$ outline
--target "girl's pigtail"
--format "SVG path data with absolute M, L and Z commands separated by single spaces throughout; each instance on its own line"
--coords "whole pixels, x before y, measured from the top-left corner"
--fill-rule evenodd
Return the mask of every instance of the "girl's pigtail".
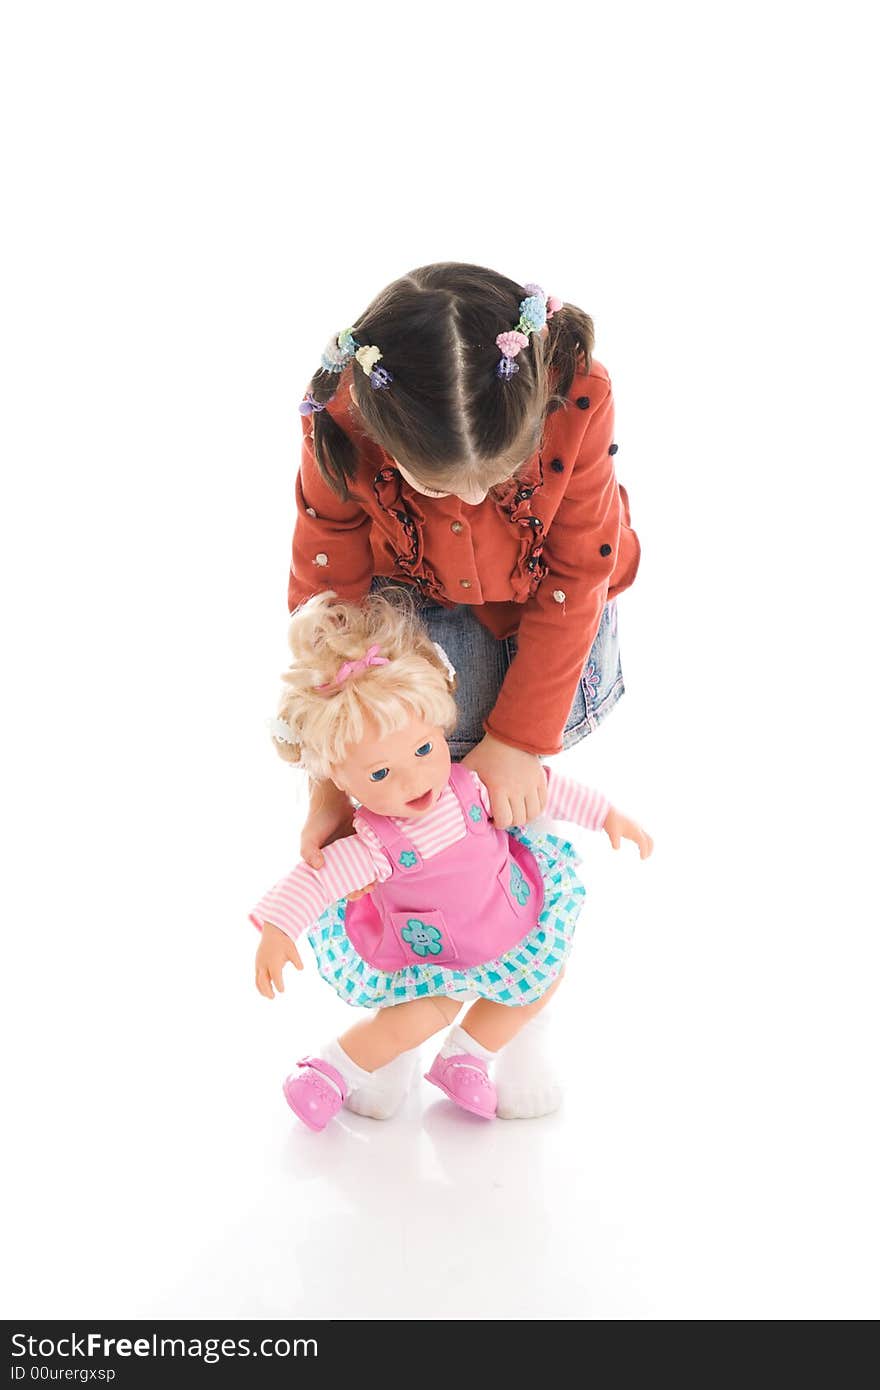
M 322 368 L 316 372 L 311 381 L 309 393 L 322 408 L 312 414 L 313 437 L 315 457 L 320 473 L 329 486 L 345 501 L 349 496 L 348 482 L 355 476 L 357 466 L 357 453 L 349 437 L 337 423 L 330 411 L 323 408 L 331 401 L 342 384 L 342 380 L 339 376 L 328 373 Z
M 349 497 L 348 482 L 355 475 L 357 463 L 356 452 L 349 438 L 326 408 L 332 400 L 342 384 L 346 370 L 354 358 L 357 348 L 352 329 L 344 330 L 329 341 L 322 354 L 321 365 L 315 373 L 300 408 L 300 414 L 312 418 L 312 432 L 316 462 L 327 484 L 345 500 Z
M 594 331 L 592 318 L 574 305 L 564 304 L 562 308 L 556 311 L 548 322 L 549 336 L 546 346 L 546 359 L 554 384 L 554 394 L 548 406 L 548 414 L 552 413 L 565 403 L 575 375 L 579 369 L 589 373 L 594 342 Z

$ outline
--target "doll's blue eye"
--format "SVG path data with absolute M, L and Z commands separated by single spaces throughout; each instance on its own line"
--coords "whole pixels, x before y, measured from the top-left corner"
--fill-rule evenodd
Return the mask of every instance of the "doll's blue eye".
M 370 776 L 371 781 L 378 782 L 385 779 L 389 774 L 389 768 L 381 768 L 371 773 Z
M 432 750 L 432 742 L 427 742 L 416 749 L 416 756 L 421 757 L 427 756 Z

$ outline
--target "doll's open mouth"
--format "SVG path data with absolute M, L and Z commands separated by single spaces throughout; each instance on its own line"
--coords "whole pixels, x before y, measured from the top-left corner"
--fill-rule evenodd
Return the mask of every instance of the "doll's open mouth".
M 417 812 L 427 809 L 431 803 L 433 796 L 433 790 L 429 789 L 426 793 L 419 797 L 406 802 L 407 808 L 412 811 Z

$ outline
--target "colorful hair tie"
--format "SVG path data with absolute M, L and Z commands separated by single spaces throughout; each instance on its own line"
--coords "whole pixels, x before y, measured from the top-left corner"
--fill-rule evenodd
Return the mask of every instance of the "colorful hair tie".
M 329 341 L 322 354 L 321 363 L 323 370 L 336 374 L 341 373 L 354 357 L 357 347 L 350 328 L 342 331 Z
M 335 374 L 341 374 L 353 359 L 357 360 L 368 377 L 374 390 L 388 389 L 394 377 L 388 370 L 377 365 L 383 355 L 377 346 L 359 346 L 350 328 L 341 332 L 326 345 L 321 357 L 321 366 L 324 371 Z M 324 409 L 323 405 L 314 402 L 310 392 L 300 408 L 301 414 L 311 414 L 316 409 Z M 310 410 L 303 409 L 305 405 L 310 405 Z
M 501 353 L 501 359 L 496 368 L 496 376 L 507 380 L 520 370 L 515 358 L 523 348 L 528 347 L 529 335 L 541 332 L 550 318 L 562 307 L 562 301 L 554 296 L 547 296 L 541 286 L 531 283 L 524 286 L 526 298 L 520 302 L 520 318 L 513 330 L 499 334 L 495 341 Z
M 299 413 L 304 416 L 308 416 L 326 409 L 326 404 L 316 400 L 311 392 L 307 392 L 306 396 L 299 406 Z

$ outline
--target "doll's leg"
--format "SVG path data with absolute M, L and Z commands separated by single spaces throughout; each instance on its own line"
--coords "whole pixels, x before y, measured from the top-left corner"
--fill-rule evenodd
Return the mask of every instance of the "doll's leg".
M 539 1014 L 558 987 L 557 980 L 540 999 L 529 1005 L 514 1008 L 482 998 L 468 1010 L 462 1022 L 451 1028 L 426 1077 L 462 1108 L 485 1118 L 491 1118 L 498 1113 L 498 1092 L 489 1074 L 489 1067 L 501 1049 Z
M 356 1087 L 350 1090 L 345 1100 L 345 1107 L 352 1112 L 368 1118 L 383 1120 L 392 1118 L 413 1086 L 418 1074 L 420 1049 L 416 1048 L 402 1053 L 390 1062 L 370 1073 L 363 1072 L 360 1080 Z M 338 1048 L 338 1042 L 332 1046 Z
M 501 1052 L 494 1069 L 494 1080 L 498 1096 L 497 1116 L 504 1119 L 531 1119 L 554 1113 L 560 1106 L 563 1094 L 558 1068 L 558 1061 L 552 1050 L 554 1022 L 559 1010 L 567 1006 L 554 998 L 548 1007 L 531 1016 Z M 566 838 L 565 826 L 543 813 L 529 825 L 529 834 L 551 833 Z
M 450 1024 L 460 1011 L 461 1004 L 444 997 L 416 1000 L 379 1011 L 374 1017 L 357 1025 L 324 1047 L 317 1056 L 305 1059 L 285 1081 L 284 1092 L 291 1109 L 313 1130 L 324 1129 L 343 1104 L 357 1113 L 379 1119 L 391 1118 L 410 1085 L 417 1058 L 412 1051 L 424 1040 Z
M 565 1007 L 561 997 L 552 1000 L 547 1008 L 531 1018 L 499 1054 L 494 1070 L 494 1080 L 498 1096 L 497 1113 L 499 1118 L 510 1120 L 538 1118 L 555 1112 L 561 1104 L 563 1093 L 558 1071 L 558 1060 L 553 1053 L 554 1024 L 559 1010 Z
M 355 1064 L 364 1071 L 371 1073 L 391 1062 L 403 1053 L 411 1050 L 451 1023 L 460 1011 L 462 1004 L 444 996 L 436 996 L 407 1002 L 393 1007 L 382 1009 L 373 1017 L 357 1024 L 338 1039 L 340 1047 Z
M 348 1092 L 345 1101 L 346 1108 L 365 1117 L 386 1120 L 394 1115 L 414 1082 L 417 1073 L 419 1043 L 450 1024 L 461 1010 L 461 1004 L 445 997 L 437 997 L 407 1003 L 382 1010 L 374 1017 L 356 1025 L 325 1050 L 323 1055 L 334 1064 L 346 1080 Z
M 496 1053 L 512 1041 L 529 1022 L 542 1012 L 561 984 L 561 977 L 538 999 L 528 1005 L 512 1007 L 481 998 L 468 1009 L 458 1029 L 490 1053 Z

